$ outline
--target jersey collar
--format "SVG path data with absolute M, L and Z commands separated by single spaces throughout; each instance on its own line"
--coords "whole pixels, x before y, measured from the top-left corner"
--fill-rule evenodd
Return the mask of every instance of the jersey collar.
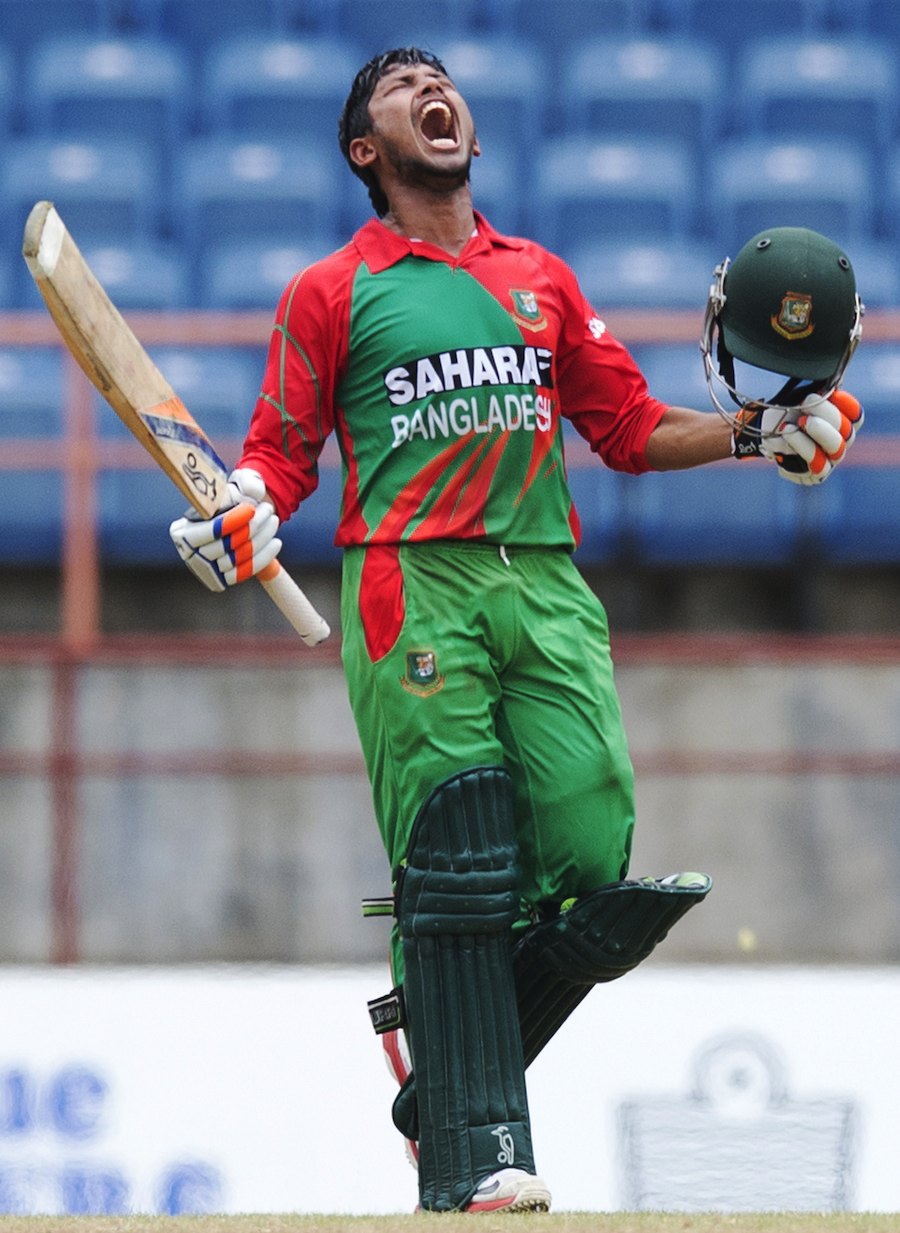
M 480 213 L 475 211 L 476 231 L 456 261 L 436 246 L 426 242 L 413 240 L 392 231 L 376 218 L 370 220 L 352 236 L 354 243 L 371 273 L 376 274 L 390 267 L 409 255 L 413 255 L 430 260 L 458 264 L 476 253 L 484 253 L 495 247 L 517 247 L 518 243 L 514 238 L 504 236 L 497 232 Z

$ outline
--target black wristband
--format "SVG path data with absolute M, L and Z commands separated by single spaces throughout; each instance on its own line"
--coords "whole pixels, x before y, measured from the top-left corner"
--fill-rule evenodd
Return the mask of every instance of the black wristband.
M 763 413 L 763 408 L 760 404 L 748 403 L 741 408 L 735 419 L 735 425 L 732 436 L 732 453 L 735 458 L 741 459 L 760 456 L 762 452 L 760 430 Z

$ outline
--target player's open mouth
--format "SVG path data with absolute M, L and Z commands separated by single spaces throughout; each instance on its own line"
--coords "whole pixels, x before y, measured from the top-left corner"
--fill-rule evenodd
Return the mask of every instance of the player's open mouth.
M 454 114 L 448 104 L 444 100 L 432 99 L 426 102 L 420 111 L 418 119 L 420 132 L 427 143 L 437 149 L 451 150 L 457 147 L 458 139 Z

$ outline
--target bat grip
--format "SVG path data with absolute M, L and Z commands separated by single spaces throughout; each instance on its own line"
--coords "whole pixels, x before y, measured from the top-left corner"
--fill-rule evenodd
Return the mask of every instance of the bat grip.
M 293 579 L 276 559 L 256 576 L 270 597 L 305 643 L 310 646 L 314 646 L 328 638 L 331 629 Z

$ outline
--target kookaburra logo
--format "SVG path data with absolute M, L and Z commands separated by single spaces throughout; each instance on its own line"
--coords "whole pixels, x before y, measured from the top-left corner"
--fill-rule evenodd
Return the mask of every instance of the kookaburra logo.
M 447 392 L 486 386 L 527 385 L 549 389 L 553 388 L 552 353 L 549 349 L 520 344 L 458 349 L 415 359 L 394 367 L 385 373 L 383 378 L 390 404 L 400 406 Z
M 497 1159 L 498 1163 L 510 1166 L 514 1164 L 515 1148 L 513 1137 L 507 1126 L 501 1125 L 490 1133 L 498 1138 L 500 1150 L 498 1152 Z

